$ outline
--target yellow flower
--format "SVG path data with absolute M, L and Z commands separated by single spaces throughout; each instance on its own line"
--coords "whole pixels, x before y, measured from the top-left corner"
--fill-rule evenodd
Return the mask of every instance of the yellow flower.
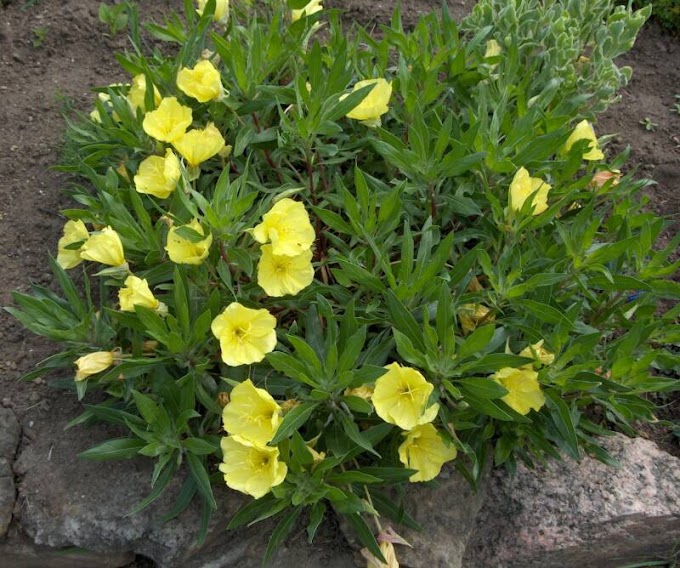
M 532 201 L 533 209 L 532 215 L 537 215 L 548 209 L 547 198 L 551 186 L 539 178 L 530 177 L 529 172 L 522 166 L 516 173 L 510 185 L 509 192 L 509 204 L 511 209 L 517 211 L 521 210 L 526 200 L 534 193 Z
M 248 379 L 238 385 L 231 391 L 229 403 L 224 407 L 222 415 L 223 427 L 227 432 L 264 447 L 272 439 L 278 428 L 281 420 L 281 408 L 265 389 L 255 387 L 251 380 Z
M 314 277 L 314 270 L 311 262 L 312 258 L 312 250 L 307 250 L 296 256 L 274 255 L 272 251 L 272 245 L 262 245 L 262 255 L 258 265 L 257 281 L 266 294 L 272 297 L 277 297 L 296 294 L 311 284 Z
M 237 436 L 222 437 L 221 446 L 223 454 L 223 463 L 218 467 L 224 474 L 226 485 L 235 490 L 252 496 L 257 499 L 265 495 L 274 487 L 282 483 L 287 473 L 287 465 L 279 460 L 279 450 L 275 447 L 259 446 L 255 444 Z
M 81 381 L 86 379 L 90 376 L 105 370 L 113 365 L 115 352 L 113 351 L 97 351 L 81 357 L 75 361 L 76 369 L 75 381 Z
M 523 357 L 532 358 L 544 365 L 552 364 L 555 358 L 555 355 L 547 350 L 543 346 L 544 340 L 542 339 L 535 344 L 527 346 L 518 354 Z
M 116 267 L 126 264 L 122 243 L 118 234 L 112 227 L 108 226 L 98 233 L 93 233 L 83 245 L 80 253 L 82 259 Z
M 364 385 L 354 388 L 349 388 L 345 389 L 344 394 L 346 396 L 353 396 L 361 398 L 366 401 L 370 401 L 373 395 L 374 389 L 369 385 Z
M 63 236 L 59 239 L 58 244 L 57 262 L 63 269 L 70 269 L 82 263 L 81 252 L 82 247 L 77 249 L 69 249 L 68 246 L 73 245 L 80 242 L 84 243 L 89 237 L 89 233 L 83 221 L 81 220 L 70 220 L 65 223 L 63 230 Z
M 205 129 L 194 129 L 187 132 L 178 139 L 173 142 L 174 146 L 186 160 L 190 166 L 195 167 L 217 154 L 225 147 L 225 140 L 213 123 L 208 123 Z
M 303 17 L 309 16 L 322 10 L 323 9 L 322 0 L 312 0 L 301 9 L 291 10 L 291 18 L 293 22 L 297 21 Z
M 508 394 L 502 397 L 503 401 L 514 410 L 520 414 L 525 415 L 532 409 L 538 411 L 545 403 L 545 398 L 540 388 L 538 381 L 538 375 L 534 370 L 523 368 L 520 369 L 505 367 L 496 372 L 491 378 L 508 390 Z
M 143 74 L 138 74 L 132 78 L 132 84 L 127 95 L 127 100 L 134 112 L 137 108 L 141 108 L 143 112 L 147 110 L 145 105 L 146 89 L 146 76 Z M 160 103 L 162 98 L 158 90 L 154 85 L 154 107 Z
M 604 154 L 600 149 L 598 143 L 592 124 L 586 120 L 582 120 L 575 128 L 567 140 L 564 147 L 564 152 L 568 153 L 572 146 L 579 140 L 586 140 L 590 142 L 589 150 L 583 155 L 583 159 L 591 161 L 604 159 Z
M 160 141 L 172 143 L 184 136 L 186 129 L 192 124 L 192 110 L 188 107 L 181 105 L 175 97 L 167 97 L 162 99 L 156 110 L 147 113 L 144 118 L 142 125 L 145 132 L 150 136 Z
M 216 4 L 215 11 L 213 17 L 213 21 L 222 25 L 226 25 L 228 21 L 229 15 L 229 0 L 216 0 Z M 197 13 L 202 16 L 204 10 L 208 0 L 197 0 L 198 7 L 196 10 Z
M 398 447 L 399 459 L 407 468 L 419 470 L 410 477 L 408 481 L 415 482 L 428 481 L 434 479 L 440 472 L 443 464 L 454 459 L 458 452 L 453 445 L 446 444 L 432 424 L 424 424 L 417 426 L 405 434 L 406 440 Z
M 393 543 L 389 541 L 379 541 L 379 547 L 382 554 L 386 561 L 387 562 L 383 562 L 376 557 L 366 548 L 362 549 L 361 553 L 367 561 L 366 568 L 399 568 L 400 565 L 397 559 Z
M 223 92 L 223 88 L 220 73 L 209 60 L 202 60 L 192 68 L 181 68 L 177 76 L 176 83 L 179 89 L 189 96 L 201 102 L 206 102 L 220 97 Z
M 476 303 L 462 304 L 457 311 L 459 321 L 462 328 L 465 333 L 470 333 L 475 330 L 478 325 L 482 323 L 486 323 L 494 321 L 494 316 L 490 315 L 491 311 L 489 308 L 481 304 Z
M 170 260 L 178 264 L 185 264 L 196 265 L 201 264 L 208 255 L 213 238 L 212 234 L 209 233 L 205 239 L 194 242 L 177 234 L 178 227 L 171 227 L 168 232 L 167 243 L 165 249 L 168 253 Z M 199 221 L 196 218 L 185 226 L 204 236 L 205 232 Z
M 316 236 L 308 215 L 302 203 L 288 198 L 284 198 L 277 202 L 262 218 L 262 222 L 251 230 L 251 234 L 256 241 L 263 244 L 271 241 L 272 246 L 271 253 L 278 256 L 297 256 L 310 249 Z
M 491 39 L 486 42 L 486 49 L 485 53 L 484 58 L 488 58 L 495 57 L 501 54 L 502 50 L 499 44 L 495 39 Z
M 262 361 L 267 353 L 273 351 L 277 342 L 275 329 L 276 319 L 265 309 L 252 309 L 244 307 L 240 303 L 234 302 L 228 306 L 212 322 L 211 329 L 214 335 L 219 339 L 223 362 L 230 366 L 236 366 L 255 363 Z
M 125 281 L 125 287 L 119 290 L 119 301 L 121 311 L 134 312 L 137 305 L 162 312 L 167 311 L 167 307 L 157 299 L 154 296 L 150 289 L 146 279 L 142 279 L 133 275 L 129 275 Z
M 354 86 L 352 91 L 356 91 L 368 85 L 374 84 L 375 86 L 359 104 L 345 116 L 349 118 L 358 120 L 367 126 L 376 127 L 381 124 L 381 116 L 389 111 L 388 105 L 392 91 L 391 83 L 382 78 L 359 81 Z M 349 95 L 342 95 L 340 99 L 341 101 Z
M 171 149 L 167 149 L 165 157 L 157 156 L 149 156 L 140 163 L 137 174 L 134 177 L 135 188 L 137 192 L 152 195 L 162 199 L 166 198 L 174 191 L 181 176 L 180 161 Z
M 417 425 L 431 422 L 436 416 L 440 406 L 436 403 L 426 408 L 430 396 L 433 390 L 433 385 L 426 381 L 422 374 L 414 368 L 400 366 L 397 362 L 385 366 L 389 371 L 377 379 L 372 397 L 373 403 L 377 413 L 384 421 L 398 426 L 404 430 L 411 430 Z

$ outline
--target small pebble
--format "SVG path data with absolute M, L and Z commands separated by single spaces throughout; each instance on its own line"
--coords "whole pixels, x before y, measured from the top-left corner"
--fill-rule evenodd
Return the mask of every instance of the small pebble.
M 40 401 L 41 399 L 41 395 L 37 392 L 32 392 L 29 397 L 29 401 L 32 403 L 36 403 Z

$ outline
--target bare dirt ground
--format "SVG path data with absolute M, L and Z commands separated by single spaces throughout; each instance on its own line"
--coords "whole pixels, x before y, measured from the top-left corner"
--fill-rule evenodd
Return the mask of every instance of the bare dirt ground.
M 48 285 L 52 279 L 47 265 L 48 254 L 54 254 L 64 221 L 57 211 L 71 205 L 59 191 L 69 183 L 64 175 L 49 169 L 59 162 L 65 124 L 62 113 L 75 109 L 89 113 L 95 99 L 91 87 L 130 80 L 115 62 L 114 53 L 126 49 L 125 33 L 110 37 L 108 27 L 98 21 L 99 0 L 2 0 L 0 10 L 0 225 L 0 306 L 11 305 L 12 290 L 27 291 L 30 282 Z M 629 167 L 638 167 L 639 176 L 653 178 L 657 183 L 649 189 L 651 208 L 677 222 L 680 216 L 680 114 L 671 111 L 680 93 L 680 39 L 668 34 L 652 21 L 643 30 L 633 51 L 623 57 L 621 63 L 632 66 L 635 73 L 620 102 L 597 121 L 597 134 L 616 134 L 608 149 L 614 154 L 629 145 L 633 147 Z M 13 408 L 22 423 L 25 440 L 51 435 L 52 424 L 80 413 L 74 395 L 55 390 L 45 382 L 25 383 L 17 379 L 33 368 L 36 362 L 54 352 L 54 346 L 27 331 L 7 313 L 0 312 L 0 397 L 2 405 Z M 344 9 L 348 20 L 379 24 L 388 22 L 394 3 L 388 0 L 376 3 L 365 0 L 327 0 L 325 6 Z M 181 10 L 182 0 L 146 0 L 139 5 L 143 20 L 160 19 L 171 9 Z M 440 0 L 403 0 L 402 5 L 406 25 L 412 25 L 420 13 L 440 8 Z M 453 14 L 460 17 L 465 14 L 474 1 L 448 0 Z

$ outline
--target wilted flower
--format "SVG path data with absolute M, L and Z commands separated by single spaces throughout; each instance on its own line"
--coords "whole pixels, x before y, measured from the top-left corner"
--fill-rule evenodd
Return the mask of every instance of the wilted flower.
M 125 281 L 125 287 L 120 289 L 118 293 L 120 306 L 121 311 L 135 312 L 135 306 L 139 306 L 162 312 L 167 312 L 167 307 L 163 303 L 156 299 L 150 289 L 146 279 L 142 279 L 134 275 L 129 275 Z
M 494 317 L 491 313 L 491 309 L 481 304 L 476 303 L 462 304 L 458 309 L 457 312 L 458 317 L 461 327 L 465 333 L 470 333 L 475 330 L 477 326 L 483 323 L 494 321 Z
M 177 76 L 176 82 L 179 89 L 189 96 L 194 98 L 200 102 L 206 102 L 220 97 L 223 93 L 223 88 L 220 73 L 209 60 L 202 60 L 192 68 L 181 68 Z
M 86 379 L 90 376 L 96 374 L 105 370 L 113 365 L 115 353 L 114 351 L 97 351 L 78 358 L 75 362 L 76 368 L 75 381 L 81 381 Z
M 145 132 L 150 136 L 160 141 L 172 143 L 183 137 L 187 128 L 191 125 L 193 118 L 191 109 L 180 104 L 175 97 L 167 97 L 162 99 L 156 110 L 147 113 L 144 118 L 142 125 Z
M 496 372 L 491 378 L 502 385 L 509 393 L 501 398 L 507 405 L 520 414 L 524 415 L 528 414 L 531 409 L 538 411 L 545 403 L 545 398 L 540 388 L 538 381 L 538 374 L 531 369 L 521 368 L 520 369 L 505 367 Z
M 225 141 L 218 129 L 212 123 L 208 123 L 204 129 L 192 129 L 173 141 L 173 145 L 185 159 L 190 166 L 196 167 L 205 161 L 219 153 L 225 146 Z
M 621 177 L 621 172 L 618 170 L 609 171 L 611 170 L 602 170 L 595 173 L 591 182 L 591 186 L 598 189 L 603 187 L 611 179 L 611 186 L 617 186 Z
M 580 140 L 586 140 L 590 142 L 588 151 L 583 155 L 583 159 L 591 161 L 604 159 L 604 154 L 600 149 L 598 143 L 592 124 L 586 120 L 582 120 L 575 128 L 567 140 L 564 147 L 564 152 L 567 153 L 576 142 Z
M 366 548 L 362 549 L 361 553 L 367 561 L 367 568 L 399 568 L 399 563 L 396 557 L 396 554 L 393 543 L 388 541 L 379 541 L 379 547 L 381 552 L 386 561 L 384 563 L 375 556 Z
M 398 447 L 399 459 L 407 468 L 418 470 L 414 475 L 410 476 L 409 481 L 414 482 L 428 481 L 435 478 L 440 472 L 443 464 L 454 459 L 458 453 L 455 447 L 444 442 L 434 426 L 430 424 L 422 424 L 415 427 L 405 434 L 406 440 Z
M 310 222 L 309 216 L 302 203 L 288 198 L 284 198 L 277 202 L 267 213 L 263 215 L 262 222 L 249 231 L 256 241 L 263 244 L 271 241 L 272 247 L 271 251 L 273 255 L 297 256 L 311 248 L 315 238 L 315 232 Z
M 431 422 L 436 416 L 440 406 L 436 403 L 427 407 L 428 400 L 434 388 L 417 369 L 409 367 L 403 367 L 395 362 L 386 366 L 388 372 L 379 377 L 376 381 L 372 399 L 377 414 L 386 422 L 397 425 L 404 430 L 410 430 L 420 424 Z
M 263 245 L 261 249 L 262 255 L 258 264 L 257 282 L 266 294 L 272 297 L 277 297 L 296 294 L 311 284 L 314 277 L 314 270 L 312 264 L 312 250 L 304 251 L 297 256 L 276 255 L 272 254 L 272 245 Z
M 213 21 L 222 25 L 226 25 L 228 21 L 229 15 L 229 0 L 216 0 L 215 11 L 213 17 Z M 199 15 L 203 15 L 203 12 L 207 3 L 207 0 L 197 0 L 197 7 L 196 11 Z
M 143 111 L 147 110 L 145 101 L 146 95 L 146 76 L 143 74 L 138 74 L 132 78 L 132 84 L 128 92 L 127 99 L 134 112 L 137 108 L 141 108 Z M 154 85 L 154 107 L 160 103 L 162 98 L 158 90 Z
M 236 366 L 250 364 L 262 361 L 267 353 L 273 351 L 277 342 L 275 329 L 276 319 L 265 309 L 248 309 L 236 301 L 227 306 L 213 321 L 211 327 L 212 332 L 220 341 L 222 359 L 228 366 Z
M 230 488 L 249 495 L 257 499 L 265 495 L 274 487 L 282 483 L 287 473 L 287 465 L 279 460 L 279 450 L 275 447 L 261 446 L 237 436 L 222 437 L 221 446 L 223 457 L 223 462 L 219 467 L 220 471 L 224 473 L 225 482 Z
M 168 232 L 167 243 L 165 249 L 168 253 L 170 260 L 178 264 L 185 264 L 196 265 L 201 264 L 208 255 L 213 238 L 210 233 L 203 240 L 193 241 L 177 234 L 178 227 L 171 227 Z M 196 218 L 185 226 L 191 229 L 200 235 L 205 236 L 205 232 L 199 221 Z
M 164 157 L 158 156 L 149 156 L 140 163 L 137 174 L 134 177 L 135 189 L 140 193 L 149 194 L 162 199 L 166 198 L 174 191 L 181 176 L 180 162 L 176 155 L 168 148 Z
M 272 439 L 278 428 L 281 420 L 282 409 L 268 392 L 264 389 L 255 387 L 251 380 L 247 380 L 234 387 L 230 395 L 230 401 L 224 408 L 222 415 L 223 426 L 226 431 L 259 445 L 264 446 Z
M 370 385 L 362 385 L 355 388 L 349 388 L 345 389 L 344 394 L 346 396 L 354 396 L 362 399 L 368 401 L 370 401 L 372 398 L 374 390 Z
M 82 259 L 92 261 L 111 266 L 118 267 L 126 264 L 122 243 L 118 234 L 112 227 L 108 226 L 98 232 L 93 233 L 83 245 L 80 254 Z
M 59 239 L 58 244 L 57 262 L 63 269 L 71 269 L 78 265 L 82 262 L 81 253 L 82 246 L 76 249 L 66 248 L 72 245 L 74 246 L 78 243 L 84 243 L 89 237 L 89 233 L 83 221 L 81 220 L 70 220 L 65 223 L 63 230 L 63 236 Z
M 509 204 L 511 209 L 517 211 L 521 210 L 526 200 L 533 194 L 532 204 L 533 206 L 533 215 L 537 215 L 548 209 L 547 198 L 551 186 L 539 178 L 530 177 L 529 172 L 522 166 L 516 173 L 510 185 L 509 192 Z
M 544 365 L 552 364 L 555 358 L 555 355 L 547 350 L 543 346 L 544 340 L 542 339 L 535 344 L 525 347 L 519 354 L 520 356 L 534 359 Z
M 291 10 L 291 18 L 293 22 L 297 21 L 303 17 L 309 16 L 322 10 L 323 9 L 322 0 L 312 0 L 301 9 Z
M 381 124 L 381 116 L 389 111 L 388 105 L 392 91 L 392 87 L 391 83 L 382 78 L 370 79 L 357 82 L 353 88 L 353 92 L 371 84 L 375 85 L 363 100 L 351 111 L 346 116 L 349 118 L 357 120 L 368 126 L 375 127 Z M 349 95 L 341 95 L 340 99 L 341 101 Z

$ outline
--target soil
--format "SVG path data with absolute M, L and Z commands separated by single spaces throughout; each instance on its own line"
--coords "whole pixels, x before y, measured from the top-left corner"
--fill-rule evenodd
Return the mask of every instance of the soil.
M 64 221 L 58 210 L 71 206 L 61 192 L 68 182 L 66 176 L 50 168 L 59 162 L 65 125 L 63 114 L 78 110 L 89 113 L 94 101 L 93 87 L 129 80 L 115 61 L 114 54 L 128 47 L 124 32 L 112 37 L 107 26 L 98 21 L 99 0 L 0 0 L 0 124 L 0 209 L 0 306 L 12 305 L 12 290 L 27 291 L 31 282 L 49 286 L 52 279 L 47 263 L 48 255 L 54 254 Z M 632 149 L 629 167 L 638 168 L 638 176 L 653 178 L 657 183 L 649 188 L 650 207 L 676 223 L 680 216 L 680 114 L 671 111 L 680 93 L 680 38 L 669 35 L 656 22 L 649 22 L 642 31 L 633 51 L 621 58 L 621 63 L 634 68 L 633 80 L 621 94 L 621 101 L 600 117 L 596 125 L 598 134 L 614 134 L 608 149 L 615 154 L 630 144 Z M 5 312 L 0 312 L 0 398 L 3 405 L 14 409 L 23 426 L 26 439 L 50 434 L 51 424 L 65 416 L 75 417 L 79 411 L 74 395 L 55 390 L 42 381 L 27 383 L 17 380 L 55 350 L 54 344 L 33 335 Z M 393 1 L 374 2 L 367 0 L 327 0 L 324 5 L 345 10 L 347 20 L 376 25 L 389 22 Z M 181 10 L 183 0 L 146 0 L 141 3 L 142 20 L 161 20 L 170 9 Z M 411 26 L 421 13 L 440 8 L 440 0 L 403 0 L 404 25 Z M 452 14 L 462 18 L 474 1 L 448 0 Z M 648 434 L 668 446 L 667 431 Z

